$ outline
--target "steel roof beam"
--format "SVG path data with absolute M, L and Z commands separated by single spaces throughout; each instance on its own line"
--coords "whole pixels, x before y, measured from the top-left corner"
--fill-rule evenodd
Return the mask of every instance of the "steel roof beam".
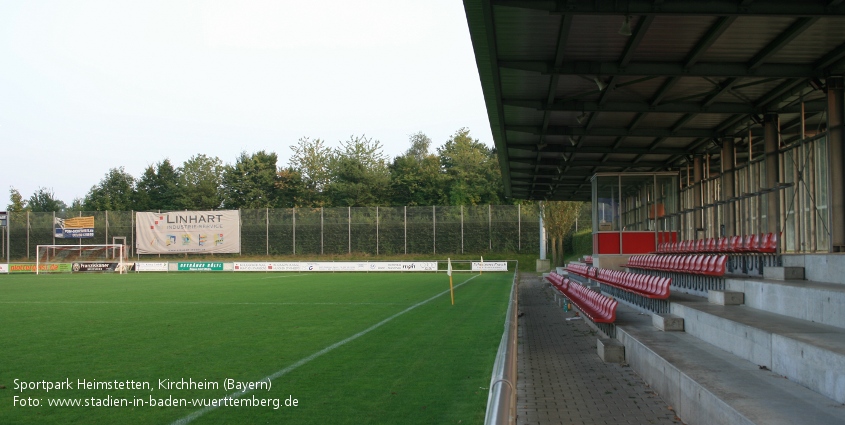
M 706 104 L 698 102 L 673 102 L 653 106 L 648 102 L 607 102 L 603 104 L 597 102 L 571 101 L 559 101 L 549 105 L 539 101 L 534 100 L 502 99 L 504 106 L 521 107 L 544 111 L 569 112 L 624 112 L 647 113 L 685 113 L 708 114 L 760 114 L 768 112 L 793 113 L 800 112 L 800 106 L 791 105 L 786 108 L 772 110 L 763 107 L 740 103 L 723 102 Z M 826 101 L 818 101 L 806 102 L 805 107 L 807 111 L 820 111 L 826 109 Z
M 601 15 L 711 15 L 722 16 L 804 16 L 808 17 L 819 16 L 845 16 L 845 8 L 838 1 L 831 2 L 819 0 L 789 1 L 759 0 L 752 3 L 746 2 L 739 3 L 735 0 L 712 0 L 708 1 L 692 0 L 677 0 L 657 4 L 652 0 L 631 0 L 624 2 L 602 2 L 590 0 L 491 0 L 494 6 L 521 8 L 556 13 L 563 13 Z
M 785 63 L 774 63 L 762 64 L 752 69 L 745 63 L 717 63 L 701 62 L 687 67 L 681 62 L 633 62 L 623 66 L 616 62 L 576 61 L 568 62 L 556 67 L 552 61 L 514 60 L 500 59 L 498 65 L 502 68 L 533 72 L 548 75 L 580 76 L 584 75 L 607 76 L 653 76 L 676 77 L 704 77 L 719 78 L 730 77 L 795 78 L 824 77 L 826 73 L 812 65 L 808 65 Z
M 637 129 L 617 128 L 610 127 L 604 128 L 595 128 L 588 131 L 584 128 L 580 127 L 550 126 L 547 130 L 546 135 L 567 136 L 594 136 L 617 137 L 670 137 L 693 138 L 715 138 L 733 135 L 730 132 L 706 129 L 681 129 L 675 132 L 670 129 L 662 128 L 647 128 Z M 542 130 L 542 126 L 506 125 L 504 131 L 518 132 L 539 135 Z M 755 133 L 762 135 L 762 129 L 754 129 Z
M 633 154 L 658 154 L 671 155 L 682 154 L 687 151 L 682 148 L 660 148 L 650 149 L 647 147 L 623 147 L 586 145 L 578 147 L 567 144 L 551 144 L 547 145 L 538 151 L 537 144 L 522 143 L 522 144 L 511 143 L 508 147 L 509 150 L 522 151 L 526 151 L 556 154 L 561 153 L 580 153 Z

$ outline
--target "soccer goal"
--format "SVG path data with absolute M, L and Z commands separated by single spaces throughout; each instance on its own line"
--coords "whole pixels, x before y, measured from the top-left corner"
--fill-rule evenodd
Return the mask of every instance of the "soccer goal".
M 44 272 L 86 272 L 90 271 L 126 273 L 128 268 L 126 244 L 104 244 L 102 245 L 37 245 L 36 274 Z

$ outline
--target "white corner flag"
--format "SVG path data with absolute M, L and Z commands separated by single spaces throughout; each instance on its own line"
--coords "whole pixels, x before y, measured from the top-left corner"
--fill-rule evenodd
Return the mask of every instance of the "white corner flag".
M 450 290 L 451 300 L 452 305 L 454 305 L 454 292 L 453 288 L 452 269 L 451 262 L 450 258 L 447 258 L 448 265 L 447 268 L 447 274 L 449 277 Z

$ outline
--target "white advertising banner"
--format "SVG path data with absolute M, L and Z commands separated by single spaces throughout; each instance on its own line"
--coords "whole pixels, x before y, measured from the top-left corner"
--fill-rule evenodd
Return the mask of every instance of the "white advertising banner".
M 135 265 L 135 271 L 142 272 L 168 272 L 168 262 L 136 262 Z
M 503 261 L 492 261 L 488 262 L 486 261 L 482 263 L 480 262 L 471 262 L 472 271 L 508 271 L 507 262 Z
M 233 262 L 233 270 L 237 272 L 238 271 L 268 271 L 273 270 L 269 267 L 269 263 L 263 262 Z
M 234 262 L 234 271 L 269 271 L 292 272 L 372 272 L 381 271 L 398 272 L 421 271 L 437 271 L 437 262 L 434 261 L 430 262 Z
M 137 252 L 141 254 L 192 253 L 240 253 L 240 219 L 238 210 L 225 210 L 223 211 L 179 211 L 163 213 L 145 212 L 136 212 Z
M 8 264 L 0 264 L 0 273 L 9 273 L 9 268 Z

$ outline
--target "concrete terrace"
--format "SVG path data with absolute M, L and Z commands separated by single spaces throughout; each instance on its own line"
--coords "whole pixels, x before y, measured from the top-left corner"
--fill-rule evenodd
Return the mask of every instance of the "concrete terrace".
M 606 338 L 599 329 L 584 322 L 566 322 L 567 313 L 560 308 L 555 291 L 537 277 L 526 275 L 521 284 L 521 307 L 524 314 L 520 322 L 520 373 L 518 413 L 523 423 L 669 423 L 673 420 L 689 424 L 845 424 L 845 289 L 844 276 L 815 269 L 806 274 L 822 281 L 765 279 L 761 277 L 726 277 L 726 291 L 712 291 L 704 297 L 673 290 L 669 299 L 671 319 L 683 321 L 683 331 L 663 331 L 658 329 L 663 317 L 622 301 L 617 308 L 614 343 L 624 346 L 624 359 L 621 364 L 603 363 L 596 347 L 598 338 Z M 845 256 L 831 255 L 823 260 L 828 263 L 845 262 Z M 817 255 L 806 255 L 806 262 L 820 262 Z
M 671 407 L 628 366 L 603 362 L 596 353 L 596 333 L 582 320 L 565 320 L 576 315 L 572 312 L 565 312 L 554 303 L 552 291 L 540 276 L 525 273 L 521 277 L 519 288 L 520 309 L 517 398 L 517 424 L 676 424 L 680 423 Z

